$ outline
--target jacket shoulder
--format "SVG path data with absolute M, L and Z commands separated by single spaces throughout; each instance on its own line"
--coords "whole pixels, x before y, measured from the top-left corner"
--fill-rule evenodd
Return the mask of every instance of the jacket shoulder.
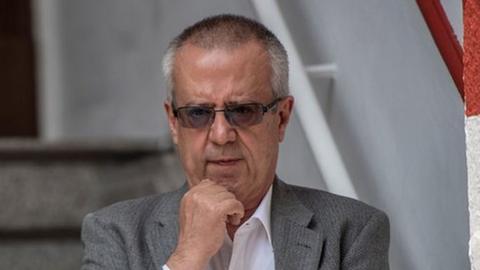
M 379 219 L 388 224 L 388 217 L 383 211 L 358 200 L 338 195 L 325 191 L 292 185 L 287 185 L 287 187 L 302 203 L 308 209 L 314 213 L 314 222 L 327 223 L 341 225 L 347 227 L 356 227 L 361 228 L 372 219 Z
M 155 216 L 160 212 L 175 214 L 179 201 L 181 198 L 179 189 L 176 191 L 154 195 L 118 202 L 98 210 L 87 215 L 85 219 L 93 218 L 106 225 L 129 226 L 136 226 L 143 223 Z
M 325 256 L 324 264 L 343 265 L 342 268 L 351 269 L 350 266 L 357 265 L 359 260 L 363 260 L 368 267 L 363 269 L 388 269 L 388 256 L 390 223 L 386 214 L 382 211 L 363 202 L 353 199 L 337 195 L 324 191 L 289 185 L 287 185 L 288 192 L 293 193 L 305 208 L 312 212 L 312 217 L 307 227 L 314 231 L 321 232 L 326 243 Z

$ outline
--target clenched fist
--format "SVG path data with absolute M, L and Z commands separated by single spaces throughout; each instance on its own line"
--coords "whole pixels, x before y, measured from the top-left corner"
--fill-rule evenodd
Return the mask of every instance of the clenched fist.
M 178 242 L 175 250 L 167 262 L 168 267 L 173 270 L 190 269 L 188 270 L 200 269 L 204 270 L 210 258 L 219 250 L 223 243 L 225 235 L 227 222 L 233 225 L 239 225 L 245 211 L 242 203 L 236 199 L 235 195 L 222 186 L 217 184 L 210 180 L 206 179 L 194 186 L 186 193 L 182 199 L 179 212 L 180 229 Z

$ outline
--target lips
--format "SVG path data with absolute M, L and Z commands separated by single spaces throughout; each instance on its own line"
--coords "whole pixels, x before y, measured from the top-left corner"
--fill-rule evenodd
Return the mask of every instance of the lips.
M 223 158 L 221 159 L 209 160 L 208 163 L 209 163 L 221 166 L 233 166 L 237 164 L 241 159 L 235 158 Z

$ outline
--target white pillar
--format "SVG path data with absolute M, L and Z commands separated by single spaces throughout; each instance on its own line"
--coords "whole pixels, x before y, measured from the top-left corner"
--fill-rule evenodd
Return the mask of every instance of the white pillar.
M 466 120 L 466 132 L 467 154 L 468 182 L 468 194 L 470 218 L 470 248 L 469 253 L 472 270 L 480 270 L 480 115 L 468 117 Z
M 62 103 L 63 77 L 61 56 L 62 56 L 60 38 L 58 0 L 36 0 L 32 2 L 33 29 L 33 33 L 36 51 L 36 77 L 38 84 L 38 104 L 37 104 L 39 119 L 39 128 L 40 138 L 50 140 L 59 138 L 62 132 L 61 127 L 62 114 L 61 107 Z

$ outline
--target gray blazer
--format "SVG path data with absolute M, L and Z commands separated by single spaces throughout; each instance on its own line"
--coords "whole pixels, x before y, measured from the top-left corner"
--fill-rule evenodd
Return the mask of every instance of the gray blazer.
M 271 228 L 276 270 L 320 269 L 325 270 L 341 269 L 346 270 L 389 270 L 388 258 L 389 238 L 389 221 L 384 213 L 361 202 L 321 191 L 289 185 L 279 180 L 275 180 L 272 195 Z M 82 229 L 82 240 L 85 246 L 82 270 L 111 269 L 121 270 L 126 269 L 138 270 L 149 269 L 161 269 L 173 251 L 177 243 L 179 202 L 187 189 L 185 184 L 181 189 L 169 193 L 118 203 L 85 216 Z

